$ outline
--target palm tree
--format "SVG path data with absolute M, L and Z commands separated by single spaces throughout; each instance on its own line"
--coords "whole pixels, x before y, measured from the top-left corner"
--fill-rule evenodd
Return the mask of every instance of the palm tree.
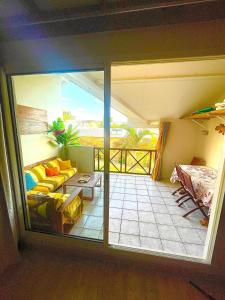
M 135 148 L 139 146 L 142 140 L 146 135 L 151 135 L 152 137 L 153 133 L 152 132 L 146 129 L 139 130 L 139 129 L 128 127 L 130 126 L 125 125 L 121 125 L 120 128 L 122 128 L 126 130 L 127 132 L 127 134 L 125 138 L 121 139 L 122 140 L 118 143 L 121 145 L 117 145 L 117 147 L 119 146 L 122 148 Z

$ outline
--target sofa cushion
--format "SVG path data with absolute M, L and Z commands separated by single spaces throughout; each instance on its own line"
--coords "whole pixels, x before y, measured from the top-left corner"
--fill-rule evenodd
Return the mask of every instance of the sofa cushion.
M 54 185 L 51 184 L 51 189 L 50 187 L 41 185 L 41 183 L 38 183 L 36 187 L 31 190 L 41 192 L 46 193 L 47 193 L 54 190 Z
M 50 176 L 52 177 L 47 176 L 45 180 L 41 182 L 44 183 L 42 182 L 50 183 L 54 185 L 54 190 L 60 186 L 65 180 L 65 177 L 63 175 L 60 175 L 56 176 Z
M 31 175 L 32 174 L 26 173 L 25 172 L 25 176 L 26 190 L 28 191 L 32 189 L 36 186 L 37 186 L 37 182 L 35 182 L 35 181 Z
M 77 169 L 75 168 L 69 168 L 71 169 L 62 170 L 61 169 L 59 173 L 67 177 L 65 178 L 68 179 L 72 177 L 73 175 L 77 173 Z
M 46 163 L 48 167 L 58 168 L 57 169 L 59 172 L 60 170 L 60 168 L 58 159 L 53 159 L 55 160 L 52 160 Z
M 34 172 L 33 173 L 30 169 L 28 170 L 29 169 L 25 170 L 25 173 L 27 173 L 31 175 L 33 179 L 36 183 L 39 181 L 38 177 L 36 176 Z
M 72 169 L 70 168 L 72 168 L 71 163 L 71 161 L 70 160 L 66 160 L 64 161 L 59 161 L 60 170 Z
M 55 176 L 59 175 L 59 171 L 57 167 L 45 167 L 47 177 L 48 176 Z
M 54 182 L 46 181 L 39 181 L 37 185 L 33 190 L 35 191 L 44 192 L 50 192 L 55 190 L 55 186 Z
M 31 171 L 36 175 L 39 180 L 45 180 L 46 178 L 46 173 L 45 168 L 44 166 L 40 164 L 41 165 L 38 165 L 32 168 Z

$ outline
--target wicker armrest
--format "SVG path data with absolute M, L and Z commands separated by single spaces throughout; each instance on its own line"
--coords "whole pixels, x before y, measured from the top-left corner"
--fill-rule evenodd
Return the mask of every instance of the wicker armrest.
M 75 190 L 62 205 L 58 210 L 59 213 L 63 213 L 67 206 L 73 201 L 76 196 L 80 194 L 81 199 L 82 201 L 82 188 L 78 188 L 78 186 Z

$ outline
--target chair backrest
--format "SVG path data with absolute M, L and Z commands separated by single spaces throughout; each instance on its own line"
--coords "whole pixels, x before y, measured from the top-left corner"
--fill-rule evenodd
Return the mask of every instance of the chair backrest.
M 188 173 L 181 169 L 182 175 L 184 181 L 183 185 L 184 183 L 184 187 L 187 192 L 195 199 L 196 199 L 196 195 L 194 190 L 191 177 Z
M 175 166 L 178 178 L 181 184 L 184 186 L 184 180 L 181 167 L 177 164 Z
M 191 165 L 205 166 L 206 165 L 206 161 L 204 159 L 197 157 L 193 157 L 192 162 L 191 160 Z

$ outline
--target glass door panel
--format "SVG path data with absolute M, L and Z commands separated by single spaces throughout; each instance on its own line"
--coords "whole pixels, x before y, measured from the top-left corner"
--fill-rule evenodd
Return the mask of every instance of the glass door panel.
M 84 72 L 75 72 L 46 74 L 18 75 L 12 76 L 12 81 L 19 140 L 22 162 L 21 174 L 24 178 L 25 194 L 23 206 L 27 230 L 31 230 L 59 234 L 63 234 L 98 240 L 103 240 L 103 203 L 104 193 L 103 170 L 95 170 L 95 148 L 104 148 L 104 71 L 88 71 Z

